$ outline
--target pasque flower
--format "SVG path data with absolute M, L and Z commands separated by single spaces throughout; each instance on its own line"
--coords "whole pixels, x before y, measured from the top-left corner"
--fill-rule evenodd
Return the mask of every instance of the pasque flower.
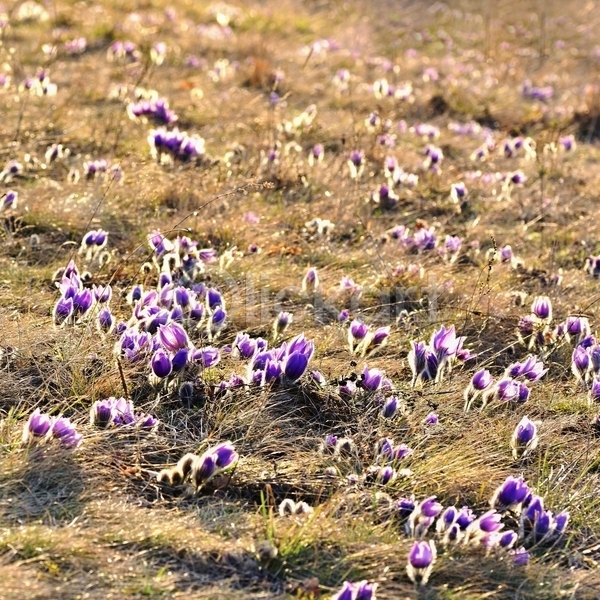
M 173 369 L 173 365 L 170 356 L 163 350 L 159 348 L 154 354 L 151 360 L 151 367 L 154 374 L 157 377 L 162 379 L 168 377 L 171 373 Z
M 426 584 L 430 576 L 436 557 L 436 548 L 434 540 L 428 541 L 415 541 L 408 555 L 407 566 L 407 574 L 411 581 L 418 585 L 422 585 Z
M 534 300 L 531 307 L 531 313 L 537 320 L 542 322 L 549 323 L 552 321 L 552 304 L 548 296 L 537 296 Z
M 46 414 L 40 412 L 38 407 L 30 416 L 23 429 L 22 439 L 23 443 L 27 443 L 35 438 L 42 438 L 46 436 L 52 427 L 53 422 L 53 418 Z
M 530 493 L 530 489 L 522 477 L 516 478 L 510 475 L 496 490 L 490 501 L 490 506 L 499 510 L 505 510 L 517 508 L 523 503 Z
M 357 583 L 353 583 L 346 581 L 342 587 L 332 598 L 332 600 L 376 600 L 375 591 L 376 593 L 377 583 L 370 583 L 365 580 Z
M 516 427 L 513 433 L 510 444 L 512 449 L 513 455 L 515 459 L 524 457 L 532 452 L 537 447 L 539 439 L 538 440 L 537 425 L 526 416 L 524 416 Z
M 184 328 L 177 323 L 171 323 L 167 325 L 160 325 L 157 332 L 159 341 L 166 350 L 170 352 L 176 352 L 182 348 L 187 348 L 189 345 L 189 338 Z
M 490 372 L 485 369 L 481 369 L 474 374 L 469 384 L 464 392 L 464 397 L 465 401 L 464 410 L 467 411 L 471 408 L 472 404 L 476 398 L 484 392 L 492 387 L 493 382 L 493 378 Z

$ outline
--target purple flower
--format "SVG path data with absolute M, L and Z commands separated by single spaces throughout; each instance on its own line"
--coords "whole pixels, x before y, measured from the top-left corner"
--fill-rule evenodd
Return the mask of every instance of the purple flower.
M 349 310 L 347 309 L 343 309 L 338 315 L 338 321 L 341 322 L 345 322 L 349 317 Z
M 588 401 L 590 405 L 594 402 L 600 401 L 600 379 L 594 378 L 590 387 L 588 395 Z
M 417 508 L 422 516 L 435 518 L 440 514 L 443 509 L 443 507 L 440 503 L 436 501 L 436 496 L 432 496 L 421 502 Z
M 159 378 L 165 378 L 169 376 L 173 370 L 173 366 L 170 358 L 168 354 L 163 350 L 159 348 L 154 354 L 151 360 L 151 367 L 154 374 Z
M 457 203 L 461 200 L 465 198 L 467 194 L 467 189 L 464 183 L 462 182 L 453 183 L 451 186 L 451 198 L 453 202 Z
M 506 549 L 510 549 L 516 543 L 518 539 L 518 535 L 515 531 L 507 530 L 500 535 L 498 539 L 498 545 L 502 548 Z
M 382 467 L 376 467 L 376 481 L 382 485 L 386 485 L 394 481 L 396 477 L 396 471 L 390 466 L 384 466 Z
M 537 320 L 548 323 L 552 322 L 552 305 L 549 297 L 545 296 L 539 296 L 534 299 L 532 304 L 531 309 L 532 314 Z
M 571 368 L 573 373 L 578 381 L 585 381 L 589 378 L 591 367 L 591 362 L 590 357 L 586 349 L 581 346 L 576 346 L 572 354 L 572 359 Z
M 530 492 L 529 488 L 522 477 L 516 478 L 510 475 L 496 490 L 490 502 L 491 507 L 500 510 L 506 510 L 518 506 L 526 499 Z
M 109 333 L 112 329 L 114 325 L 114 320 L 110 311 L 108 308 L 104 308 L 98 313 L 97 320 L 97 325 L 99 330 L 104 333 Z
M 287 328 L 293 319 L 293 315 L 289 312 L 281 311 L 277 316 L 274 323 L 273 328 L 274 338 L 276 338 L 284 333 Z
M 479 532 L 488 533 L 495 533 L 504 527 L 501 521 L 502 516 L 493 509 L 483 514 L 469 526 L 474 529 L 477 528 Z
M 216 464 L 215 457 L 211 454 L 205 454 L 201 457 L 197 458 L 194 462 L 192 469 L 192 478 L 197 488 L 211 479 L 216 473 Z
M 386 400 L 382 409 L 381 413 L 384 418 L 392 418 L 396 413 L 398 409 L 398 399 L 395 395 Z
M 434 227 L 427 228 L 423 227 L 418 229 L 412 239 L 412 244 L 414 248 L 421 252 L 435 248 L 436 242 L 436 238 L 434 230 Z
M 194 351 L 192 356 L 192 360 L 199 363 L 202 367 L 207 368 L 214 366 L 220 362 L 220 354 L 218 348 L 208 346 Z
M 350 398 L 357 393 L 357 386 L 352 380 L 348 380 L 339 386 L 338 391 L 339 395 L 344 398 Z
M 18 191 L 10 190 L 4 195 L 1 206 L 2 210 L 7 210 L 12 209 L 17 207 L 18 197 Z
M 128 425 L 136 421 L 135 419 L 133 403 L 122 398 L 117 399 L 112 397 L 107 400 L 112 400 L 114 408 L 114 415 L 113 420 L 116 425 Z
M 35 437 L 45 437 L 51 429 L 53 422 L 53 418 L 46 414 L 41 413 L 39 408 L 32 413 L 24 427 L 22 437 L 23 443 L 26 443 Z
M 89 311 L 92 306 L 94 301 L 92 291 L 88 289 L 83 289 L 75 294 L 73 297 L 73 314 L 83 316 Z
M 211 452 L 215 457 L 215 464 L 218 469 L 225 469 L 231 466 L 237 462 L 239 458 L 239 456 L 231 442 L 228 441 L 211 448 Z
M 284 372 L 287 378 L 291 381 L 295 382 L 304 374 L 307 368 L 309 360 L 308 356 L 300 352 L 294 352 L 288 356 L 285 363 Z
M 163 347 L 170 352 L 176 352 L 181 349 L 189 347 L 189 340 L 187 334 L 181 325 L 174 323 L 167 325 L 160 325 L 158 328 L 158 338 Z
M 423 422 L 428 425 L 434 425 L 438 424 L 439 420 L 439 419 L 438 415 L 434 412 L 430 412 L 426 417 Z
M 312 380 L 318 384 L 319 386 L 323 387 L 325 386 L 327 382 L 325 377 L 320 371 L 314 370 L 316 371 L 311 371 L 310 375 Z
M 352 339 L 358 341 L 364 339 L 368 332 L 370 328 L 366 324 L 356 319 L 351 322 L 349 329 L 349 333 Z
M 520 386 L 519 382 L 509 378 L 504 378 L 499 381 L 496 385 L 495 394 L 498 399 L 502 401 L 513 401 L 518 400 L 520 393 Z
M 185 347 L 175 352 L 171 358 L 172 369 L 174 373 L 182 371 L 186 366 L 188 362 L 190 352 L 189 348 Z
M 414 495 L 410 498 L 401 498 L 397 503 L 397 507 L 401 517 L 406 518 L 410 517 L 414 510 L 416 505 L 414 499 Z
M 588 317 L 568 316 L 565 322 L 565 336 L 568 341 L 573 341 L 578 344 L 590 334 L 591 330 Z
M 62 445 L 68 448 L 75 448 L 81 443 L 82 435 L 77 432 L 75 426 L 70 422 L 69 418 L 59 417 L 54 420 L 52 427 L 52 436 L 58 439 Z
M 407 564 L 407 575 L 413 583 L 422 585 L 426 584 L 430 576 L 436 557 L 436 547 L 434 541 L 430 540 L 429 542 L 425 541 L 415 541 L 408 555 Z
M 379 369 L 375 368 L 369 369 L 366 365 L 362 374 L 361 384 L 364 389 L 373 392 L 383 388 L 391 388 L 389 380 L 386 379 L 383 372 Z
M 302 281 L 302 291 L 306 292 L 310 289 L 314 291 L 318 288 L 319 284 L 319 280 L 317 270 L 315 267 L 310 267 L 307 271 Z
M 537 357 L 532 355 L 527 358 L 524 362 L 519 363 L 515 363 L 509 366 L 506 371 L 507 376 L 514 378 L 522 376 L 531 381 L 537 381 L 543 377 L 548 370 L 544 368 L 543 362 L 538 360 Z
M 56 325 L 60 325 L 67 322 L 69 318 L 73 315 L 73 299 L 71 298 L 66 299 L 60 298 L 57 302 L 54 308 L 53 313 L 53 320 Z
M 489 388 L 493 382 L 493 379 L 490 372 L 486 369 L 482 369 L 474 374 L 471 380 L 471 384 L 474 390 L 483 391 Z
M 476 520 L 475 515 L 469 507 L 465 506 L 460 509 L 456 521 L 462 531 L 466 530 L 470 524 Z
M 376 600 L 375 591 L 376 593 L 377 583 L 371 584 L 366 581 L 367 580 L 357 583 L 353 583 L 346 581 L 342 587 L 343 588 L 332 597 L 332 600 Z
M 521 548 L 514 550 L 510 550 L 510 554 L 512 555 L 513 559 L 513 563 L 518 566 L 522 566 L 527 565 L 530 559 L 530 555 L 525 548 L 521 547 Z
M 361 166 L 364 159 L 364 155 L 362 151 L 357 150 L 353 150 L 349 155 L 349 159 L 353 165 L 357 168 Z
M 524 416 L 514 430 L 511 440 L 511 446 L 514 458 L 523 457 L 532 452 L 537 447 L 538 443 L 537 427 L 535 423 L 530 420 L 527 416 Z
M 105 428 L 112 424 L 115 416 L 114 398 L 109 398 L 103 400 L 95 401 L 92 406 L 90 412 L 90 420 L 91 424 L 103 428 Z

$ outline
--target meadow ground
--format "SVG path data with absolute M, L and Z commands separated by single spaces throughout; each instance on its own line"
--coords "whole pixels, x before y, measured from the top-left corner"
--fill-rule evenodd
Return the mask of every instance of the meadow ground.
M 600 345 L 596 345 L 600 228 L 595 216 L 599 199 L 600 9 L 592 2 L 290 0 L 219 3 L 160 0 L 7 3 L 0 11 L 1 197 L 0 293 L 0 599 L 249 598 L 595 599 L 600 598 Z M 197 454 L 183 482 L 169 481 L 164 473 L 189 452 Z M 345 581 L 378 584 L 341 591 Z M 493 493 L 510 477 L 517 478 L 499 497 Z

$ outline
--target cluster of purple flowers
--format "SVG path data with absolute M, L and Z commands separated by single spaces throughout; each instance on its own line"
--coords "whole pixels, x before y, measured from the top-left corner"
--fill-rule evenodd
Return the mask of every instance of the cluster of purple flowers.
M 459 509 L 453 506 L 445 508 L 433 496 L 417 503 L 413 497 L 400 499 L 397 503 L 399 517 L 405 520 L 405 529 L 408 536 L 416 539 L 408 557 L 407 573 L 412 581 L 418 584 L 426 584 L 436 558 L 436 546 L 434 540 L 422 541 L 434 524 L 436 536 L 444 547 L 458 544 L 483 547 L 488 550 L 509 551 L 516 564 L 527 564 L 530 555 L 523 547 L 513 550 L 518 541 L 533 546 L 546 542 L 555 542 L 565 531 L 569 518 L 567 511 L 555 515 L 550 511 L 545 510 L 543 499 L 533 493 L 522 477 L 509 476 L 495 491 L 490 501 L 491 509 L 477 517 L 467 505 Z M 506 529 L 502 518 L 510 513 L 520 517 L 517 531 Z
M 371 355 L 386 344 L 390 334 L 390 327 L 388 326 L 378 328 L 373 331 L 370 326 L 355 318 L 350 324 L 348 330 L 348 342 L 351 353 L 363 356 Z
M 535 355 L 530 355 L 522 362 L 516 362 L 508 366 L 503 376 L 495 383 L 489 370 L 483 369 L 474 374 L 464 393 L 465 401 L 465 411 L 469 410 L 476 399 L 481 397 L 482 403 L 482 409 L 493 399 L 506 402 L 510 401 L 519 402 L 525 402 L 529 397 L 530 389 L 522 380 L 529 382 L 539 381 L 546 373 L 548 369 L 544 369 L 544 364 Z
M 90 421 L 92 425 L 102 428 L 126 426 L 137 426 L 142 428 L 151 429 L 158 425 L 158 420 L 150 415 L 139 413 L 135 413 L 133 402 L 122 398 L 109 397 L 109 398 L 94 402 L 90 410 Z
M 169 108 L 168 101 L 163 98 L 155 98 L 151 99 L 143 99 L 137 102 L 133 102 L 128 105 L 127 110 L 129 115 L 133 120 L 141 117 L 148 117 L 160 124 L 164 124 L 168 125 L 173 123 L 179 119 L 174 111 Z
M 387 185 L 390 190 L 395 187 L 402 186 L 409 188 L 413 188 L 417 185 L 419 180 L 418 175 L 406 172 L 398 163 L 398 160 L 393 156 L 387 156 L 384 160 L 384 174 L 387 179 Z
M 377 583 L 369 583 L 367 580 L 356 583 L 345 581 L 342 587 L 332 598 L 332 600 L 376 600 L 376 593 Z
M 61 416 L 53 417 L 36 409 L 30 416 L 23 429 L 22 440 L 24 444 L 40 441 L 46 442 L 52 439 L 57 439 L 61 445 L 67 448 L 75 448 L 80 445 L 82 439 L 82 435 L 78 433 L 75 426 L 71 423 L 69 419 Z
M 62 272 L 61 282 L 57 284 L 61 295 L 55 305 L 53 312 L 53 320 L 56 325 L 65 325 L 81 321 L 95 313 L 105 321 L 113 322 L 107 307 L 112 295 L 111 286 L 95 286 L 91 289 L 85 288 L 78 270 L 74 262 L 70 261 L 66 268 Z M 93 311 L 93 307 L 97 307 L 97 311 Z M 108 310 L 108 316 L 104 313 Z
M 412 386 L 428 381 L 441 381 L 446 373 L 450 371 L 457 361 L 464 362 L 472 357 L 471 353 L 462 347 L 466 338 L 462 336 L 457 337 L 454 325 L 447 328 L 443 326 L 437 331 L 433 332 L 429 344 L 423 341 L 411 341 L 411 349 L 408 354 L 408 362 L 412 372 Z
M 192 283 L 200 273 L 204 272 L 204 265 L 213 263 L 217 261 L 216 251 L 211 248 L 199 248 L 198 243 L 186 236 L 179 236 L 172 241 L 158 231 L 155 230 L 148 235 L 148 243 L 153 253 L 153 262 L 160 275 L 162 281 L 169 278 L 177 279 L 186 284 Z M 224 305 L 221 297 L 219 302 L 211 301 L 211 310 L 216 304 Z
M 29 91 L 30 94 L 38 96 L 55 96 L 57 92 L 57 85 L 51 82 L 48 71 L 44 69 L 39 69 L 35 77 L 26 77 L 19 87 L 19 91 Z
M 388 438 L 382 438 L 377 443 L 375 449 L 376 456 L 374 465 L 368 467 L 365 478 L 367 482 L 375 482 L 381 485 L 386 485 L 395 481 L 399 474 L 403 474 L 407 472 L 405 469 L 398 472 L 396 468 L 400 462 L 404 460 L 413 454 L 413 449 L 403 443 L 396 445 L 392 439 Z
M 107 57 L 109 61 L 120 60 L 128 60 L 133 62 L 138 61 L 141 57 L 141 53 L 135 43 L 131 41 L 115 41 L 109 48 L 107 52 Z
M 171 131 L 162 128 L 149 130 L 148 141 L 152 156 L 162 161 L 167 160 L 176 160 L 184 162 L 189 162 L 204 157 L 205 153 L 205 143 L 204 139 L 196 135 L 189 135 L 185 132 L 181 132 L 176 128 Z
M 84 235 L 78 253 L 80 255 L 85 254 L 85 260 L 89 262 L 94 260 L 105 247 L 108 239 L 108 232 L 101 229 L 96 230 L 91 230 Z
M 255 350 L 248 364 L 245 380 L 246 384 L 257 384 L 261 386 L 285 381 L 296 382 L 303 376 L 314 353 L 314 343 L 306 339 L 304 335 L 300 334 L 287 342 L 283 342 L 279 347 L 268 350 L 265 341 L 256 342 Z M 247 346 L 246 354 L 254 343 L 250 342 L 250 347 Z
M 184 455 L 174 467 L 162 470 L 157 475 L 158 481 L 172 485 L 182 485 L 188 483 L 193 487 L 196 492 L 217 475 L 235 466 L 240 458 L 231 442 L 227 441 L 209 448 L 200 456 L 190 453 Z
M 553 95 L 553 89 L 551 86 L 539 87 L 533 86 L 530 80 L 526 80 L 523 84 L 522 89 L 522 94 L 524 98 L 545 102 L 551 99 Z

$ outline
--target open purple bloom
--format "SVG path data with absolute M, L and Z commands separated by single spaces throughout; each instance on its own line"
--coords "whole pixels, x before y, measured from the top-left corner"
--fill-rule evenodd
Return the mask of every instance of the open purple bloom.
M 90 412 L 90 418 L 91 424 L 103 428 L 105 428 L 112 424 L 115 416 L 114 398 L 109 398 L 103 400 L 95 401 L 92 406 Z
M 503 525 L 501 521 L 502 516 L 493 509 L 483 514 L 475 521 L 471 525 L 471 527 L 476 526 L 482 533 L 491 533 L 496 532 L 503 528 Z
M 26 443 L 35 437 L 45 437 L 51 429 L 53 422 L 53 418 L 46 414 L 41 413 L 39 409 L 35 409 L 33 413 L 30 416 L 24 427 L 22 437 L 23 443 Z
M 509 378 L 505 378 L 500 380 L 496 385 L 496 389 L 495 393 L 497 398 L 502 401 L 515 401 L 519 399 L 520 391 L 520 386 L 519 382 Z
M 220 362 L 220 354 L 218 348 L 208 346 L 194 351 L 192 356 L 192 360 L 199 363 L 202 367 L 207 368 L 214 366 Z
M 59 417 L 54 420 L 52 427 L 52 436 L 58 439 L 61 443 L 63 445 L 68 448 L 72 448 L 76 447 L 81 443 L 82 435 L 77 432 L 75 426 L 70 421 L 70 419 L 63 417 Z
M 391 387 L 389 380 L 386 379 L 383 372 L 379 369 L 375 368 L 369 369 L 366 365 L 362 374 L 361 384 L 363 388 L 369 391 L 373 392 L 383 388 L 387 388 Z

